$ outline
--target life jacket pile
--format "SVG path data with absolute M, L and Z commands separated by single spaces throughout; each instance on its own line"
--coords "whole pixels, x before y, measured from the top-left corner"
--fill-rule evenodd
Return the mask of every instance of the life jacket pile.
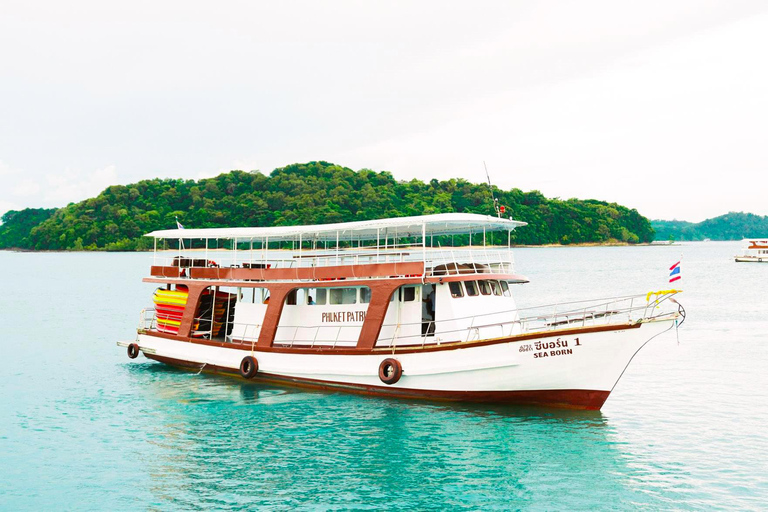
M 202 293 L 197 311 L 193 322 L 191 336 L 196 337 L 215 337 L 219 335 L 226 320 L 225 316 L 229 310 L 229 321 L 233 321 L 234 306 L 236 295 L 223 292 L 212 293 L 209 289 Z M 153 300 L 155 305 L 158 331 L 173 334 L 178 334 L 183 314 L 187 304 L 188 290 L 184 285 L 178 285 L 175 290 L 169 290 L 158 288 L 153 295 Z
M 186 306 L 188 295 L 187 288 L 178 286 L 176 290 L 157 289 L 153 295 L 153 300 L 155 305 L 157 321 L 157 331 L 166 333 L 177 334 L 180 326 L 184 310 Z

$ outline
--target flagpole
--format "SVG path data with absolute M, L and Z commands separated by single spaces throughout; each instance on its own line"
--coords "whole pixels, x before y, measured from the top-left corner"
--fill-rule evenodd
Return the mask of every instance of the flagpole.
M 176 216 L 175 215 L 175 220 L 177 225 L 177 229 L 181 230 L 185 228 L 184 227 L 178 220 L 178 217 Z M 180 237 L 180 251 L 183 250 L 185 250 L 185 248 L 183 243 L 183 239 L 184 238 Z M 181 255 L 181 251 L 180 253 L 180 257 Z

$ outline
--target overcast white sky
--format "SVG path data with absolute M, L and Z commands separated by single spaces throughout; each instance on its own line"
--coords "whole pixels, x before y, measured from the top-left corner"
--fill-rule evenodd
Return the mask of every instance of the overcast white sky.
M 647 217 L 698 221 L 734 210 L 768 215 L 768 1 L 749 1 L 437 2 L 198 1 L 52 2 L 0 0 L 0 210 L 62 205 L 96 195 L 108 185 L 156 177 L 201 178 L 232 169 L 270 171 L 285 164 L 321 159 L 356 169 L 389 170 L 397 179 L 461 177 L 481 183 L 484 159 L 495 185 L 539 190 L 549 197 L 603 199 L 634 207 Z

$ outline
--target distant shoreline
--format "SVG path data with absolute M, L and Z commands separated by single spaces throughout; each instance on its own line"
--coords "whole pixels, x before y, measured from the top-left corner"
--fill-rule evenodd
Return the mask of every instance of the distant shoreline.
M 535 245 L 523 244 L 510 246 L 514 249 L 531 248 L 570 248 L 611 247 L 664 247 L 681 246 L 680 242 L 693 243 L 702 241 L 682 241 L 671 244 L 663 244 L 641 243 L 633 244 L 626 242 L 589 243 L 559 244 L 545 244 Z M 22 253 L 140 253 L 149 254 L 153 253 L 152 249 L 144 251 L 108 251 L 104 249 L 75 251 L 76 250 L 36 250 L 13 248 L 2 248 L 0 251 Z M 210 253 L 231 251 L 228 249 L 208 249 Z M 205 252 L 206 249 L 185 249 L 185 252 Z M 168 249 L 166 250 L 157 252 L 178 252 L 174 249 Z M 735 242 L 735 240 L 722 240 L 721 242 Z M 506 246 L 488 246 L 501 248 Z M 279 249 L 270 249 L 274 251 Z

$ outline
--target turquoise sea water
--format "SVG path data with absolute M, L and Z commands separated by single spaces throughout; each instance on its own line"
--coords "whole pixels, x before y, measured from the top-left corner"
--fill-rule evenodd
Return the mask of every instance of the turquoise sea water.
M 115 341 L 133 339 L 140 309 L 149 304 L 153 285 L 140 283 L 151 263 L 146 254 L 30 254 L 0 252 L 4 291 L 1 295 L 3 363 L 0 367 L 0 505 L 1 510 L 127 510 L 299 508 L 486 509 L 765 509 L 768 502 L 768 265 L 733 263 L 738 244 L 712 242 L 673 247 L 520 249 L 516 252 L 517 268 L 532 281 L 516 289 L 519 305 L 644 292 L 666 288 L 666 269 L 684 253 L 681 301 L 689 313 L 677 339 L 673 331 L 655 340 L 639 353 L 601 412 L 410 402 L 264 386 L 224 377 L 184 372 L 142 358 L 130 361 Z

